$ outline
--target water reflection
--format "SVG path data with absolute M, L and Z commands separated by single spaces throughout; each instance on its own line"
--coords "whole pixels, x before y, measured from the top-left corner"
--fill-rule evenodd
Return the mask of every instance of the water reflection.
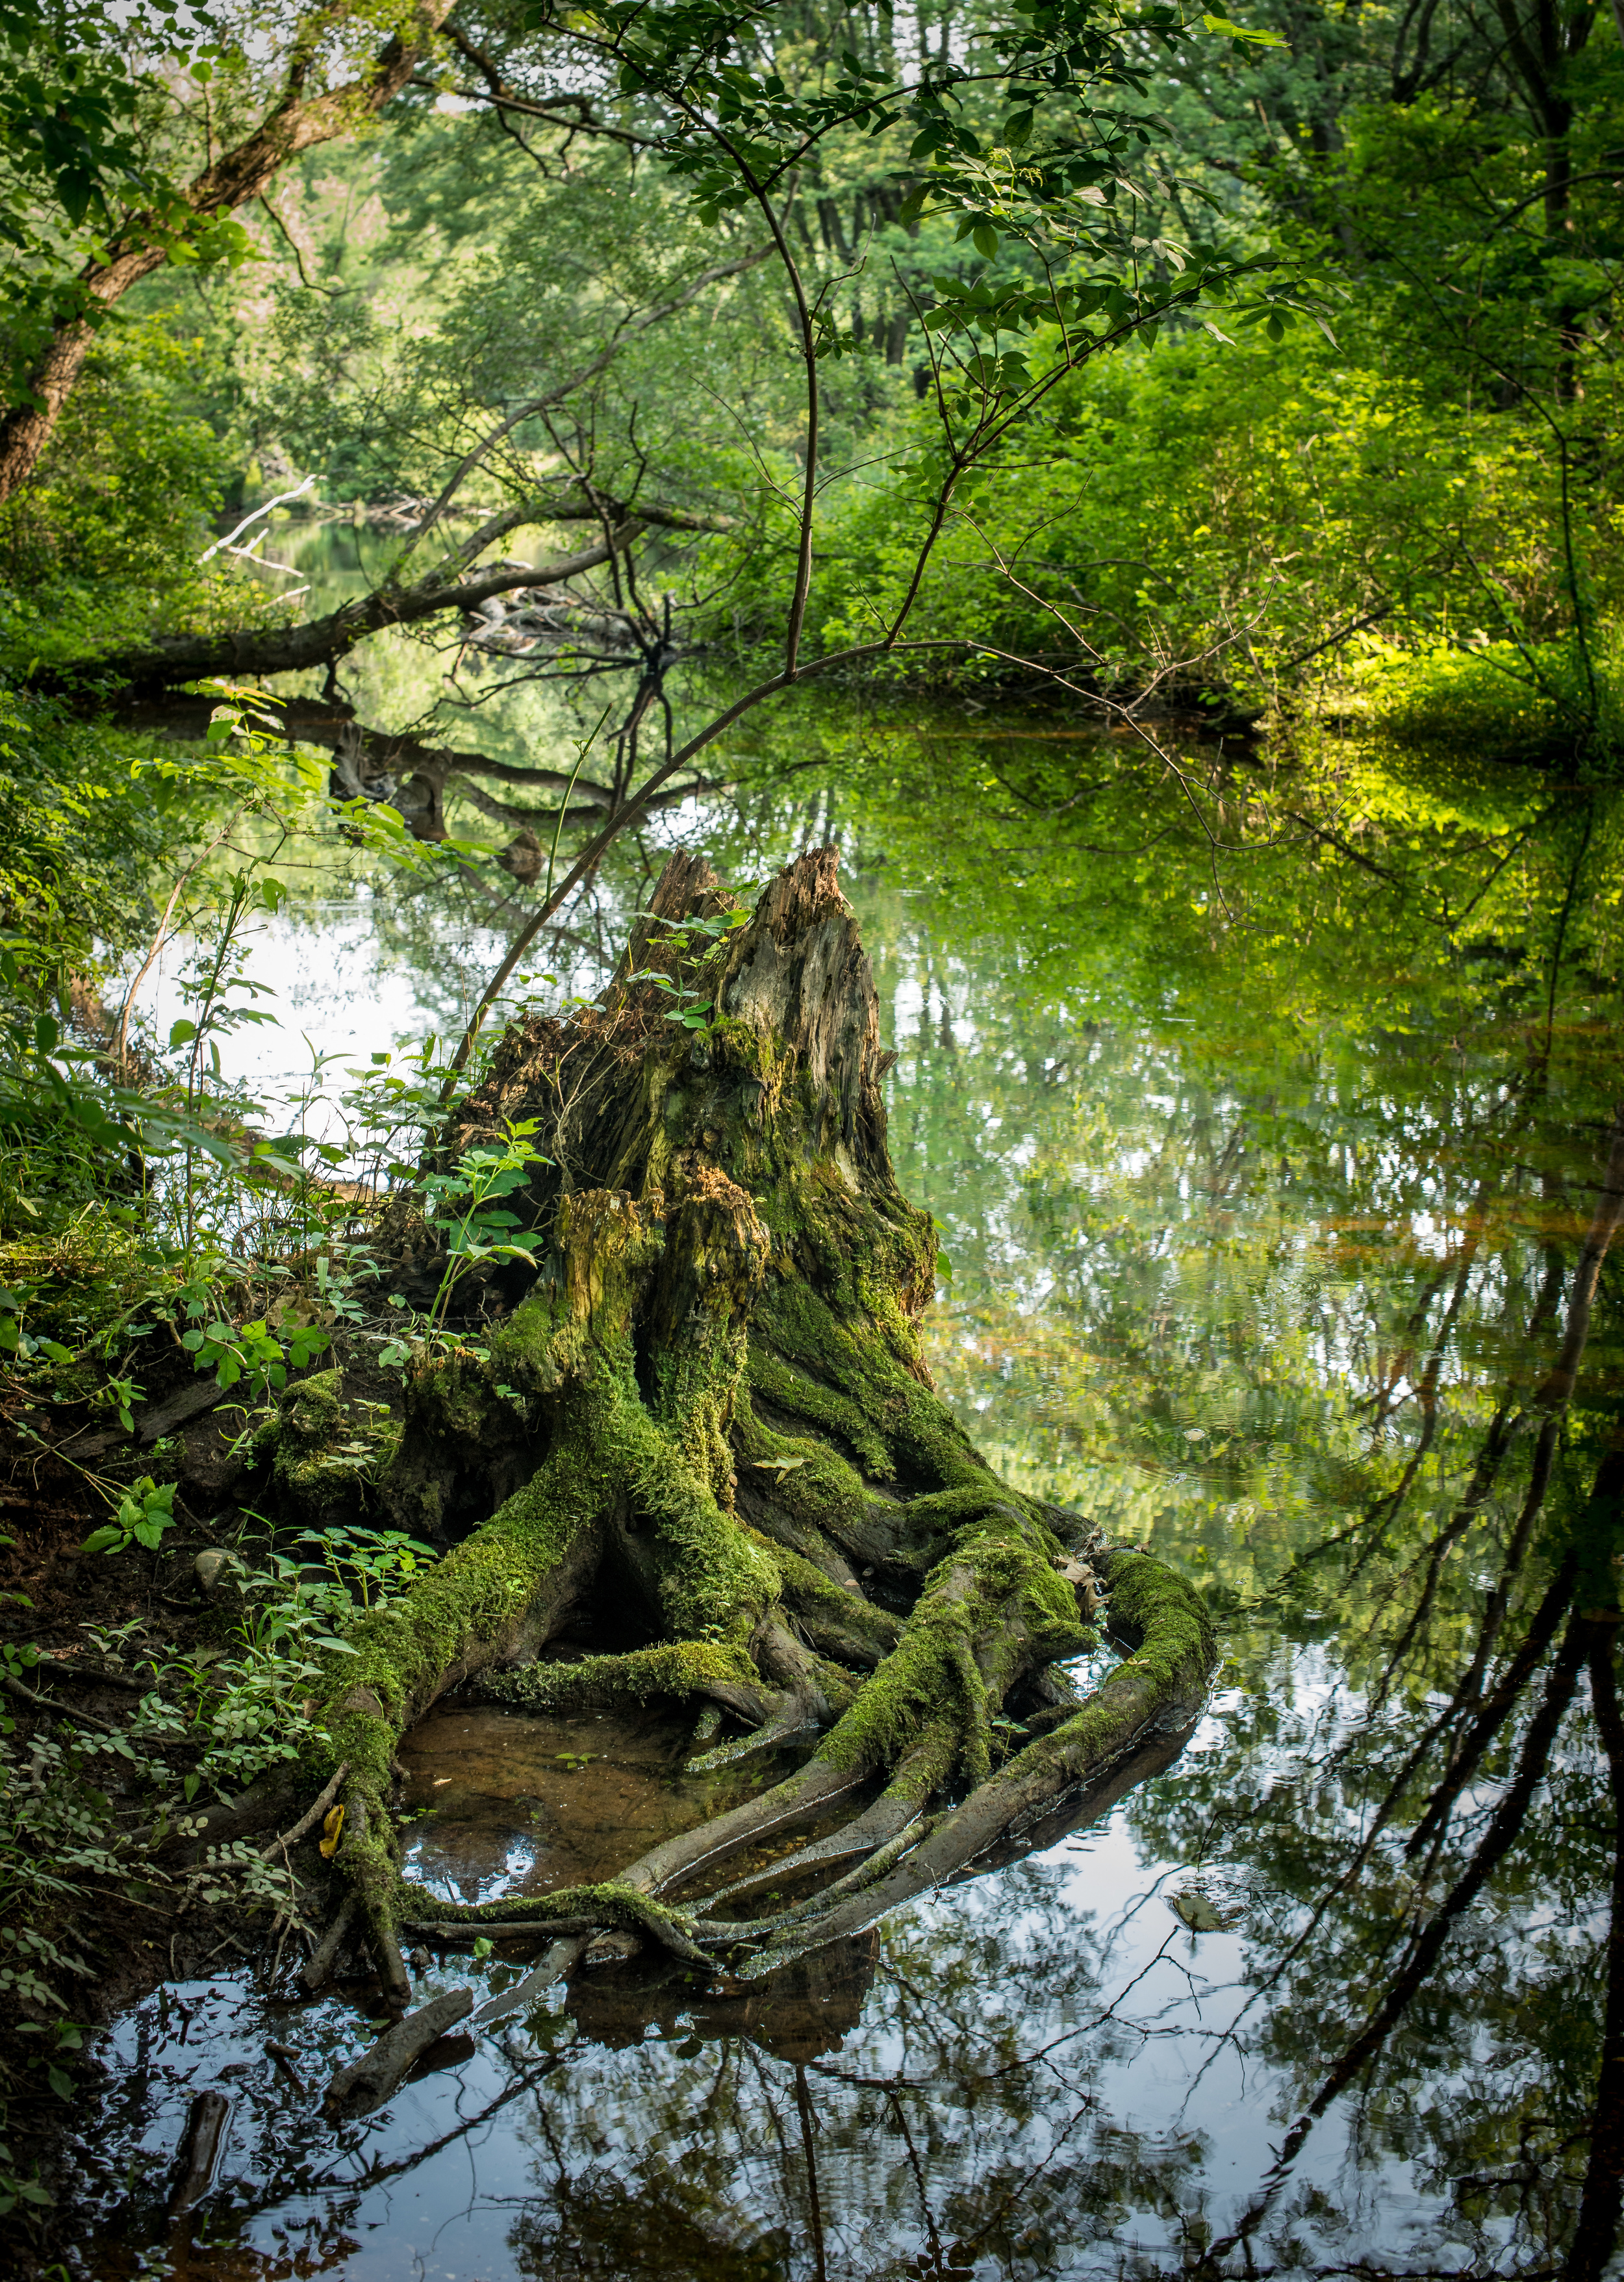
M 943 1221 L 955 1273 L 932 1335 L 939 1379 L 992 1459 L 1030 1486 L 1093 1511 L 1203 1580 L 1225 1641 L 1218 1695 L 1181 1756 L 1026 1859 L 929 1898 L 762 1989 L 643 1962 L 583 1968 L 571 1983 L 360 2123 L 329 2126 L 264 2051 L 274 2036 L 312 2086 L 364 2035 L 369 1985 L 294 2007 L 237 1973 L 154 1997 L 105 2040 L 106 2094 L 80 2147 L 85 2256 L 97 2272 L 210 2275 L 786 2277 L 1581 2276 L 1608 2270 L 1624 2166 L 1623 1735 L 1613 1680 L 1624 1467 L 1612 1227 L 1624 1189 L 1624 1152 L 1606 1092 L 1550 1087 L 1508 1035 L 1501 1058 L 1427 1055 L 1375 1029 L 1313 1050 L 1275 1036 L 1216 1047 L 1090 936 L 1042 969 L 1018 935 L 967 943 L 952 916 L 869 883 L 858 890 L 897 1049 L 893 1139 L 903 1184 Z M 494 1712 L 448 1707 L 408 1752 L 421 1803 L 447 1799 L 416 1842 L 424 1882 L 487 1895 L 582 1874 L 688 1812 L 658 1721 L 612 1743 L 595 1785 L 566 1766 L 596 1747 L 571 1733 L 545 1768 L 520 1766 Z M 234 2102 L 221 2185 L 176 2231 L 163 2216 L 165 2175 L 191 2095 L 217 2083 Z M 517 1970 L 501 1958 L 431 1965 L 425 1990 Z

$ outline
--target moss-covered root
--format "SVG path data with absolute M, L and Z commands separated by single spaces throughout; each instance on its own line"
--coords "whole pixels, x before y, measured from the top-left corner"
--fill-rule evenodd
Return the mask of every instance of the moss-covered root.
M 813 1759 L 768 1792 L 723 1816 L 660 1843 L 602 1885 L 566 1889 L 528 1899 L 469 1906 L 447 1903 L 408 1885 L 397 1872 L 386 1905 L 390 1913 L 409 1911 L 414 1921 L 476 1929 L 485 1922 L 533 1922 L 538 1928 L 613 1927 L 645 1933 L 686 1957 L 710 1962 L 694 1944 L 695 1920 L 658 1898 L 729 1855 L 825 1813 L 863 1788 L 863 1778 Z
M 1080 1624 L 1075 1594 L 1053 1565 L 1058 1548 L 1044 1525 L 1022 1505 L 1002 1497 L 956 1532 L 952 1552 L 931 1573 L 894 1647 L 820 1747 L 820 1756 L 838 1766 L 891 1771 L 911 1758 L 927 1736 L 936 1739 L 933 1789 L 958 1774 L 973 1784 L 985 1781 L 994 1758 L 991 1725 L 1011 1688 L 1025 1675 L 1084 1648 L 1092 1637 Z
M 940 1818 L 904 1859 L 872 1880 L 858 1873 L 842 1882 L 843 1898 L 817 1897 L 798 1926 L 786 1919 L 784 1938 L 761 1952 L 747 1969 L 753 1977 L 782 1963 L 787 1955 L 857 1932 L 915 1896 L 945 1884 L 1008 1836 L 1032 1823 L 1066 1794 L 1097 1778 L 1154 1731 L 1185 1727 L 1200 1708 L 1215 1660 L 1215 1638 L 1203 1604 L 1191 1587 L 1153 1556 L 1121 1552 L 1104 1557 L 1116 1626 L 1139 1643 L 1061 1727 L 1027 1746 L 952 1812 Z M 704 1937 L 711 1940 L 741 1937 L 744 1927 L 708 1926 Z M 875 1855 L 871 1867 L 880 1871 L 883 1857 Z
M 563 1307 L 538 1295 L 491 1339 L 492 1361 L 518 1384 L 551 1392 L 551 1450 L 539 1473 L 409 1592 L 357 1626 L 326 1712 L 332 1754 L 351 1763 L 347 1804 L 354 1833 L 338 1858 L 359 1891 L 375 1947 L 392 1980 L 400 1974 L 392 1921 L 400 1893 L 384 1803 L 400 1735 L 448 1686 L 533 1657 L 595 1572 L 606 1540 L 662 1620 L 668 1644 L 594 1671 L 597 1682 L 718 1696 L 775 1734 L 831 1719 L 851 1693 L 845 1680 L 774 1620 L 781 1574 L 769 1549 L 727 1510 L 734 1474 L 726 1436 L 744 1350 L 737 1318 L 764 1275 L 768 1247 L 748 1197 L 723 1176 L 694 1176 L 659 1233 L 631 1201 L 615 1192 L 578 1192 L 559 1213 Z M 630 1327 L 640 1294 L 647 1296 L 659 1335 L 650 1400 L 639 1384 Z
M 784 1735 L 827 1715 L 796 1694 L 797 1682 L 815 1683 L 828 1699 L 844 1688 L 852 1697 L 815 1756 L 797 1774 L 759 1798 L 663 1845 L 621 1874 L 633 1883 L 665 1892 L 798 1822 L 804 1823 L 888 1774 L 888 1788 L 853 1825 L 778 1866 L 781 1875 L 804 1866 L 830 1866 L 889 1849 L 918 1821 L 934 1796 L 957 1775 L 983 1780 L 991 1761 L 991 1721 L 1016 1680 L 1086 1644 L 1072 1591 L 1053 1565 L 1053 1540 L 1025 1506 L 1005 1498 L 960 1530 L 954 1551 L 931 1577 L 895 1649 L 861 1685 L 808 1653 L 770 1618 L 751 1642 L 757 1669 L 784 1684 Z M 694 1764 L 718 1765 L 777 1738 L 771 1728 Z M 640 1650 L 652 1680 L 661 1660 L 693 1650 Z M 633 1658 L 603 1659 L 605 1681 L 612 1662 L 625 1672 Z
M 952 1722 L 941 1720 L 929 1726 L 880 1796 L 850 1823 L 786 1856 L 764 1864 L 694 1905 L 696 1910 L 710 1913 L 768 1884 L 775 1885 L 847 1862 L 870 1863 L 921 1822 L 929 1799 L 940 1781 L 942 1767 L 952 1763 L 956 1738 Z M 728 1928 L 707 1922 L 700 1929 L 707 1933 L 727 1932 L 740 1938 L 761 1937 L 761 1924 Z M 771 1921 L 773 1928 L 827 1905 L 828 1890 L 803 1906 Z
M 397 1870 L 386 1798 L 400 1737 L 445 1689 L 487 1665 L 531 1654 L 555 1631 L 597 1568 L 606 1484 L 591 1455 L 591 1401 L 585 1401 L 581 1428 L 493 1518 L 400 1598 L 360 1620 L 349 1636 L 353 1654 L 332 1661 L 334 1686 L 325 1708 L 328 1762 L 350 1764 L 338 1866 L 361 1902 L 375 1954 L 393 1995 L 408 1993 L 394 1929 Z M 318 1759 L 307 1772 L 327 1772 Z
M 622 1879 L 560 1889 L 539 1897 L 462 1906 L 428 1896 L 398 1878 L 396 1898 L 415 1927 L 475 1931 L 486 1922 L 510 1927 L 521 1922 L 561 1935 L 600 1929 L 644 1934 L 690 1963 L 710 1966 L 711 1960 L 691 1937 L 689 1917 Z

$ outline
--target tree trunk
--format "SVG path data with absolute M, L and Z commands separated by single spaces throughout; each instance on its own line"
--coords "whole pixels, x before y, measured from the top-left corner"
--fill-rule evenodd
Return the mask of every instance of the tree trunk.
M 604 998 L 567 1022 L 532 1018 L 510 1028 L 447 1135 L 452 1156 L 532 1119 L 549 1161 L 509 1204 L 546 1237 L 537 1260 L 458 1287 L 478 1340 L 424 1353 L 409 1375 L 407 1427 L 385 1484 L 400 1522 L 453 1546 L 403 1598 L 358 1622 L 325 1711 L 330 1746 L 304 1770 L 313 1788 L 347 1761 L 346 1831 L 335 1860 L 401 1996 L 397 1920 L 622 1927 L 695 1957 L 747 1942 L 761 1971 L 1003 1849 L 1146 1737 L 1192 1719 L 1211 1666 L 1212 1636 L 1198 1596 L 1148 1555 L 1104 1548 L 1086 1521 L 1011 1490 L 991 1471 L 933 1391 L 915 1326 L 934 1290 L 935 1231 L 900 1192 L 889 1159 L 873 977 L 827 849 L 804 857 L 772 881 L 748 922 L 702 862 L 674 857 Z M 666 1696 L 695 1706 L 703 1744 L 722 1720 L 734 1732 L 692 1763 L 705 1768 L 796 1743 L 807 1753 L 797 1770 L 741 1807 L 652 1850 L 607 1883 L 472 1909 L 446 1904 L 401 1879 L 388 1804 L 399 1739 L 440 1695 L 459 1684 L 542 1709 Z M 804 1881 L 804 1898 L 768 1918 L 732 1913 L 752 1882 L 750 1850 L 845 1805 L 847 1826 L 771 1866 L 775 1887 Z M 1084 1702 L 1055 1665 L 1087 1646 L 1100 1589 L 1110 1591 L 1113 1627 L 1138 1646 Z M 424 1224 L 402 1205 L 392 1223 L 403 1287 L 439 1285 Z M 537 1660 L 549 1639 L 594 1617 L 628 1646 L 565 1660 Z M 744 1872 L 706 1904 L 681 1892 L 728 1861 Z M 706 1028 L 685 1028 L 657 977 L 710 1009 Z
M 405 733 L 380 732 L 359 721 L 346 702 L 275 696 L 265 699 L 292 743 L 325 747 L 335 757 L 328 788 L 335 798 L 370 797 L 392 804 L 416 838 L 430 842 L 447 837 L 445 811 L 447 790 L 455 787 L 485 814 L 544 836 L 543 845 L 560 825 L 567 834 L 604 825 L 616 804 L 614 786 L 568 771 L 509 762 L 459 747 L 432 745 Z M 203 742 L 217 702 L 211 696 L 169 693 L 158 698 L 120 703 L 116 717 L 123 723 Z M 696 772 L 686 775 L 648 802 L 645 813 L 661 813 L 710 788 Z M 524 803 L 499 799 L 485 791 L 486 780 L 529 796 Z M 571 795 L 569 807 L 537 807 L 533 802 Z M 545 866 L 540 865 L 526 876 L 533 880 Z
M 412 586 L 386 584 L 314 620 L 287 626 L 160 636 L 135 648 L 81 662 L 71 671 L 46 668 L 28 677 L 29 687 L 48 691 L 81 687 L 91 673 L 134 695 L 163 692 L 198 679 L 222 677 L 237 680 L 336 665 L 367 637 L 388 626 L 420 624 L 431 617 L 471 611 L 479 602 L 528 586 L 556 584 L 602 565 L 641 534 L 641 525 L 632 522 L 611 532 L 610 539 L 535 565 L 502 567 L 447 578 L 433 575 Z

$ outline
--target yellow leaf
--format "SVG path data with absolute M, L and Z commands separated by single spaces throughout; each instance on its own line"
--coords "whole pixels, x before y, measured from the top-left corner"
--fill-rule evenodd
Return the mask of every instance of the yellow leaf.
M 344 1805 L 340 1804 L 333 1808 L 324 1819 L 322 1837 L 319 1843 L 319 1851 L 323 1858 L 330 1860 L 336 1853 L 343 1827 L 346 1810 Z

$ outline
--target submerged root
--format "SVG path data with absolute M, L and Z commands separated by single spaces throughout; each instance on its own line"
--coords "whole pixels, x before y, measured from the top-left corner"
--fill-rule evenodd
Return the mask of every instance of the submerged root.
M 463 1928 L 476 1934 L 486 1921 L 510 1929 L 522 1925 L 565 1933 L 612 1929 L 643 1935 L 691 1963 L 709 1962 L 692 1937 L 690 1915 L 672 1909 L 621 1880 L 557 1890 L 542 1896 L 486 1905 L 457 1905 L 439 1902 L 401 1879 L 398 1898 L 414 1912 L 414 1923 L 447 1931 Z
M 1031 1743 L 952 1811 L 938 1818 L 901 1861 L 877 1878 L 878 1856 L 836 1901 L 832 1891 L 789 1917 L 803 1923 L 804 1937 L 788 1944 L 771 1943 L 750 1965 L 751 1976 L 770 1971 L 805 1949 L 860 1932 L 890 1910 L 962 1876 L 976 1861 L 1040 1820 L 1061 1798 L 1107 1775 L 1157 1730 L 1182 1736 L 1199 1710 L 1215 1658 L 1213 1633 L 1198 1595 L 1148 1555 L 1118 1553 L 1107 1560 L 1119 1624 L 1138 1637 L 1138 1644 L 1061 1727 Z
M 851 1823 L 841 1829 L 758 1868 L 704 1898 L 695 1907 L 709 1913 L 722 1902 L 851 1860 L 863 1860 L 890 1847 L 924 1820 L 924 1801 L 933 1788 L 936 1773 L 952 1743 L 945 1729 L 929 1737 L 910 1754 L 886 1790 Z M 759 1935 L 760 1927 L 753 1924 L 750 1929 Z

